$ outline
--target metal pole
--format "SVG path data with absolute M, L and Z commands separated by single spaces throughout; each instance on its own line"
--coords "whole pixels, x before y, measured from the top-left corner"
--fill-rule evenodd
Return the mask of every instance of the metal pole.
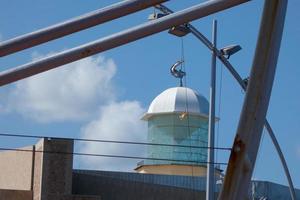
M 295 188 L 294 187 L 288 167 L 287 163 L 285 159 L 279 144 L 273 131 L 272 128 L 267 119 L 266 120 L 264 125 L 267 130 L 268 134 L 270 137 L 279 157 L 285 173 L 288 182 L 291 198 L 292 200 L 296 200 Z M 241 87 L 245 92 L 246 90 L 246 86 L 242 78 L 234 68 L 230 62 L 224 57 L 218 49 L 214 48 L 213 49 L 216 53 L 217 54 L 219 59 L 230 72 Z M 210 50 L 211 49 L 212 45 L 209 40 L 196 29 L 191 25 L 189 24 L 190 29 L 192 34 L 202 41 Z M 208 41 L 208 44 L 207 42 L 203 42 L 204 41 Z
M 170 0 L 126 0 L 97 10 L 80 16 L 66 21 L 61 23 L 56 24 L 49 27 L 32 32 L 0 43 L 0 57 L 8 55 L 31 47 L 53 40 L 76 32 L 98 25 L 121 17 L 129 14 L 152 6 Z
M 265 124 L 265 126 L 270 136 L 273 143 L 276 148 L 278 154 L 283 166 L 284 170 L 285 173 L 288 181 L 290 193 L 291 194 L 291 198 L 292 200 L 296 200 L 296 195 L 292 180 L 286 163 L 284 156 L 280 148 L 280 146 L 272 129 L 268 121 L 266 119 Z
M 229 59 L 225 58 L 217 48 L 213 47 L 213 44 L 200 32 L 192 25 L 188 23 L 188 26 L 192 34 L 211 50 L 215 51 L 219 59 L 231 73 L 235 79 L 239 84 L 244 91 L 246 90 L 246 86 L 241 77 L 228 60 Z M 295 188 L 294 188 L 290 173 L 285 159 L 279 144 L 273 131 L 272 128 L 267 119 L 266 119 L 265 123 L 264 127 L 265 126 L 275 148 L 277 152 L 284 170 L 286 177 L 288 181 L 291 198 L 292 200 L 296 200 Z M 163 5 L 157 5 L 156 8 L 167 14 L 173 13 L 174 12 L 167 7 Z
M 247 86 L 246 86 L 242 78 L 234 68 L 227 58 L 222 55 L 220 51 L 216 48 L 212 48 L 213 46 L 211 42 L 194 27 L 190 24 L 188 25 L 190 29 L 192 34 L 202 41 L 210 50 L 214 50 L 218 56 L 219 59 L 230 72 L 241 87 L 245 92 Z M 272 128 L 267 119 L 266 120 L 264 125 L 269 135 L 276 150 L 284 170 L 284 172 L 288 181 L 289 188 L 291 197 L 292 200 L 296 200 L 295 188 L 294 187 L 288 167 L 287 163 L 285 159 L 279 144 L 273 131 Z
M 215 122 L 215 104 L 216 72 L 216 55 L 214 51 L 212 51 L 211 70 L 210 90 L 210 94 L 209 115 L 208 136 L 208 153 L 207 174 L 206 195 L 206 200 L 214 200 L 215 177 L 214 158 L 214 154 Z M 215 48 L 217 44 L 217 20 L 213 20 L 212 35 L 212 43 Z
M 282 35 L 287 4 L 287 0 L 266 0 L 265 2 L 262 20 L 253 63 L 249 83 L 247 87 L 246 94 L 241 115 L 228 166 L 223 186 L 219 198 L 221 200 L 235 200 L 248 199 L 248 190 L 254 166 L 255 166 L 256 158 L 260 142 L 267 111 L 272 88 L 280 46 Z
M 95 54 L 138 40 L 145 37 L 168 29 L 171 27 L 183 24 L 188 22 L 217 12 L 243 3 L 250 0 L 211 0 L 169 15 L 126 30 L 78 47 L 35 61 L 0 73 L 0 86 L 2 86 L 31 76 L 57 67 L 65 64 L 70 63 Z

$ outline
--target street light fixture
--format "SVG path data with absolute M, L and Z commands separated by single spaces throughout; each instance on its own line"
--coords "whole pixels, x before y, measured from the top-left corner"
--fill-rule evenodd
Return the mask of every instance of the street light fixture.
M 182 37 L 186 35 L 191 32 L 189 28 L 188 28 L 186 24 L 182 25 L 181 25 L 173 27 L 170 29 L 169 29 L 168 33 L 172 34 L 178 37 Z
M 168 14 L 160 13 L 153 13 L 148 16 L 148 20 L 155 20 L 162 17 L 166 16 Z
M 169 33 L 178 37 L 182 37 L 186 35 L 191 32 L 187 25 L 188 24 L 181 24 L 183 25 L 175 26 L 169 29 L 168 33 Z M 153 13 L 148 16 L 148 20 L 155 20 L 165 16 L 169 14 L 163 13 L 155 13 L 157 12 Z
M 220 50 L 222 54 L 222 55 L 227 56 L 227 59 L 229 59 L 231 55 L 235 54 L 236 53 L 242 49 L 240 45 L 231 45 L 226 47 L 225 47 Z

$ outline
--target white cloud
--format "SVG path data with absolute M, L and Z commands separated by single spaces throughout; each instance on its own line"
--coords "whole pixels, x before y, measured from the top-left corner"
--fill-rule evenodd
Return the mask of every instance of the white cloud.
M 6 110 L 17 113 L 38 122 L 58 122 L 84 120 L 89 123 L 82 127 L 80 137 L 83 138 L 112 140 L 125 141 L 145 141 L 146 135 L 146 123 L 140 120 L 144 110 L 138 101 L 116 101 L 117 93 L 113 82 L 113 78 L 116 72 L 116 66 L 113 60 L 109 59 L 105 59 L 101 56 L 87 58 L 47 72 L 23 80 L 16 83 L 8 92 L 8 104 L 4 106 L 0 110 Z M 76 148 L 80 152 L 102 154 L 133 156 L 144 156 L 144 146 L 101 143 L 93 143 L 89 142 L 76 144 Z M 74 165 L 90 169 L 123 170 L 131 171 L 139 160 L 96 157 L 77 157 Z M 34 60 L 41 56 L 35 53 Z
M 105 60 L 101 55 L 97 57 L 90 57 L 38 75 L 23 80 L 16 83 L 16 86 L 10 92 L 8 99 L 9 104 L 8 106 L 10 110 L 20 113 L 24 116 L 40 122 L 47 122 L 71 120 L 80 120 L 87 119 L 93 115 L 99 105 L 107 104 L 115 99 L 115 89 L 112 82 L 112 79 L 116 72 L 116 66 L 112 59 Z
M 124 141 L 141 141 L 145 142 L 146 138 L 146 123 L 140 120 L 144 110 L 137 101 L 125 101 L 123 102 L 115 103 L 102 107 L 98 118 L 85 126 L 82 130 L 82 138 L 111 140 Z M 102 154 L 133 156 L 145 156 L 145 147 L 140 145 L 130 145 L 106 143 L 89 143 L 81 143 L 79 146 L 79 151 L 87 153 Z M 140 160 L 128 159 L 107 158 L 101 157 L 83 157 L 79 159 L 82 168 L 95 169 L 99 170 L 101 169 L 131 171 L 136 167 L 136 163 Z

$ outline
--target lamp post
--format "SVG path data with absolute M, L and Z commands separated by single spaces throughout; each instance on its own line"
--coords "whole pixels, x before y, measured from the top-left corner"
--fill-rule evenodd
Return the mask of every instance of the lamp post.
M 215 184 L 215 177 L 214 160 L 214 156 L 215 124 L 215 101 L 216 79 L 216 55 L 214 51 L 212 51 L 211 70 L 210 91 L 209 115 L 208 136 L 208 153 L 207 174 L 206 195 L 206 200 L 214 200 Z M 217 21 L 213 19 L 212 36 L 212 43 L 214 47 L 216 47 L 217 39 Z
M 189 29 L 192 34 L 198 39 L 207 47 L 211 50 L 216 52 L 217 56 L 219 59 L 230 72 L 235 79 L 244 91 L 245 89 L 246 91 L 246 84 L 242 78 L 234 68 L 230 62 L 228 60 L 230 56 L 232 53 L 229 55 L 227 50 L 229 46 L 219 50 L 217 48 L 213 47 L 212 43 L 200 32 L 192 25 L 188 23 L 186 25 Z M 294 187 L 288 167 L 285 159 L 279 144 L 273 131 L 267 119 L 266 119 L 264 125 L 270 137 L 279 157 L 285 173 L 288 182 L 290 193 L 292 200 L 296 200 L 296 196 Z M 167 7 L 161 4 L 160 5 L 156 5 L 155 7 L 167 15 L 172 13 L 174 12 Z M 234 48 L 235 45 L 230 46 Z M 233 52 L 236 53 L 237 51 Z M 223 50 L 222 52 L 220 51 Z

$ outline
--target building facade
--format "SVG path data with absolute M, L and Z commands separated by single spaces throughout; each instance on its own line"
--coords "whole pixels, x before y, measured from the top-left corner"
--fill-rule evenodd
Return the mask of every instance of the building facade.
M 207 143 L 208 103 L 206 99 L 190 88 L 182 87 L 174 87 L 166 90 L 155 98 L 142 119 L 148 123 L 148 143 L 160 145 L 148 145 L 147 154 L 147 159 L 139 163 L 134 172 L 119 172 L 84 170 L 73 169 L 73 155 L 74 141 L 66 139 L 45 138 L 40 140 L 37 144 L 14 151 L 8 151 L 0 152 L 0 200 L 117 200 L 121 199 L 136 200 L 194 200 L 205 199 L 206 181 Z M 290 200 L 288 187 L 273 183 L 261 181 L 253 181 L 249 190 L 249 199 L 254 200 L 268 199 L 277 200 Z M 221 171 L 216 169 L 216 176 L 218 180 L 216 187 L 216 197 L 221 188 L 222 180 Z M 300 191 L 297 190 L 298 199 L 300 200 Z
M 73 162 L 73 140 L 51 139 L 46 138 L 41 140 L 35 145 L 29 147 L 21 148 L 22 151 L 8 151 L 0 153 L 0 200 L 103 200 L 115 200 L 119 199 L 126 200 L 181 200 L 185 199 L 194 200 L 205 199 L 205 187 L 206 181 L 205 177 L 197 176 L 166 175 L 160 174 L 151 174 L 120 172 L 101 171 L 85 170 L 77 170 L 72 168 Z M 265 199 L 278 200 L 290 200 L 288 187 L 273 183 L 261 181 L 254 181 L 249 191 L 249 198 L 255 200 Z M 216 188 L 216 194 L 221 189 L 219 184 Z M 296 190 L 298 198 L 300 200 L 300 190 Z

